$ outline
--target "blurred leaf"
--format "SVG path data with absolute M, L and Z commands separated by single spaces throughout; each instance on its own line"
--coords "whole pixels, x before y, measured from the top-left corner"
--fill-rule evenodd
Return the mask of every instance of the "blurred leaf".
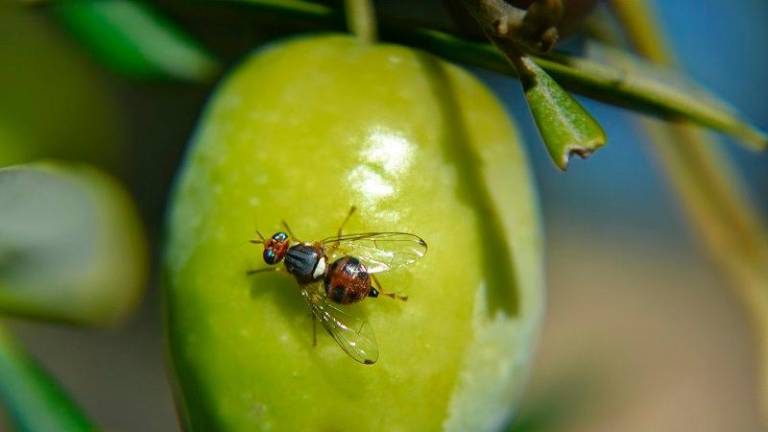
M 0 1 L 0 96 L 0 166 L 29 162 L 44 157 L 71 160 L 79 160 L 101 166 L 107 166 L 117 171 L 126 166 L 126 140 L 123 121 L 117 100 L 109 92 L 104 79 L 82 53 L 82 49 L 63 38 L 61 32 L 51 26 L 37 10 L 32 10 L 13 1 Z
M 133 76 L 144 78 L 168 77 L 192 81 L 207 81 L 215 77 L 220 71 L 220 66 L 215 58 L 194 40 L 171 22 L 158 15 L 145 4 L 126 0 L 71 0 L 56 5 L 56 11 L 68 28 L 106 64 L 120 72 Z
M 68 432 L 73 431 L 95 431 L 96 429 L 54 379 L 47 374 L 18 344 L 6 330 L 0 327 L 0 396 L 8 414 L 9 419 L 16 430 L 33 432 L 42 431 Z
M 126 316 L 139 301 L 145 284 L 146 262 L 146 245 L 136 211 L 126 193 L 109 177 L 91 168 L 44 163 L 17 166 L 0 169 L 0 312 L 82 324 L 108 324 Z
M 587 157 L 605 144 L 606 138 L 604 132 L 601 127 L 594 119 L 572 96 L 565 91 L 545 72 L 539 67 L 527 56 L 521 56 L 516 61 L 516 67 L 521 79 L 529 106 L 543 140 L 553 161 L 560 169 L 565 170 L 571 154 L 577 154 L 583 158 Z

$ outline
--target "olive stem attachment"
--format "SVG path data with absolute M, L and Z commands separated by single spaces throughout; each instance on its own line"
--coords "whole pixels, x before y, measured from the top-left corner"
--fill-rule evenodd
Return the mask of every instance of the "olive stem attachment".
M 375 9 L 372 0 L 345 0 L 345 9 L 346 21 L 348 30 L 362 40 L 369 42 L 374 42 L 377 38 L 377 30 Z
M 553 48 L 559 37 L 559 33 L 556 27 L 562 19 L 564 7 L 561 0 L 536 0 L 526 11 L 511 5 L 502 0 L 461 0 L 467 10 L 480 25 L 483 31 L 493 40 L 506 40 L 520 47 L 533 52 L 548 52 Z
M 563 89 L 523 51 L 523 46 L 514 38 L 510 38 L 498 35 L 507 31 L 504 27 L 509 27 L 509 22 L 499 24 L 499 14 L 507 5 L 496 4 L 495 0 L 463 0 L 470 13 L 475 18 L 490 41 L 514 68 L 523 86 L 525 97 L 540 134 L 553 162 L 560 170 L 566 170 L 571 156 L 575 154 L 583 158 L 588 157 L 605 144 L 606 136 L 600 124 L 569 94 Z M 530 14 L 536 4 L 548 2 L 542 1 L 534 3 L 526 14 Z

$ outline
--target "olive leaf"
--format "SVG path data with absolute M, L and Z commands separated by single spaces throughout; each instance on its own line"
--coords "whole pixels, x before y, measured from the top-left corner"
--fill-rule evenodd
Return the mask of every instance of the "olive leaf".
M 611 104 L 669 119 L 683 119 L 737 137 L 750 148 L 764 150 L 768 145 L 768 136 L 745 119 L 725 102 L 703 90 L 688 79 L 673 78 L 671 73 L 658 73 L 659 69 L 628 53 L 622 53 L 625 59 L 632 59 L 633 68 L 617 67 L 602 62 L 555 52 L 545 57 L 532 57 L 535 63 L 565 89 Z M 151 11 L 146 5 L 129 1 L 113 0 L 93 1 L 73 0 L 58 5 L 60 16 L 70 29 L 106 63 L 127 74 L 142 77 L 170 77 L 187 80 L 206 81 L 217 75 L 221 69 L 218 61 L 195 41 L 171 23 Z M 442 31 L 410 25 L 390 17 L 381 17 L 381 32 L 384 39 L 427 50 L 450 60 L 515 76 L 516 72 L 490 43 L 468 40 Z M 345 25 L 339 8 L 304 0 L 227 0 L 232 3 L 241 3 L 260 11 L 278 14 L 285 18 L 303 20 L 330 29 L 343 30 Z
M 768 136 L 741 116 L 738 112 L 720 99 L 704 90 L 689 79 L 664 70 L 624 51 L 624 59 L 632 59 L 632 67 L 613 66 L 602 61 L 597 61 L 561 53 L 552 54 L 545 57 L 533 56 L 533 61 L 565 89 L 604 102 L 667 119 L 687 120 L 712 129 L 735 136 L 750 148 L 762 150 L 768 148 Z M 389 17 L 382 17 L 380 21 L 381 32 L 383 39 L 426 50 L 449 60 L 510 75 L 517 76 L 516 72 L 500 52 L 489 43 L 469 40 L 445 32 L 418 26 Z M 229 0 L 251 6 L 258 10 L 280 14 L 289 18 L 296 18 L 326 26 L 330 29 L 343 30 L 344 22 L 333 18 L 338 12 L 337 8 L 301 0 L 293 0 L 284 3 L 273 0 Z
M 0 312 L 16 315 L 82 324 L 99 325 L 111 323 L 127 315 L 140 299 L 145 282 L 146 268 L 146 244 L 136 211 L 126 193 L 110 178 L 94 169 L 83 166 L 66 166 L 49 162 L 0 168 Z
M 593 42 L 587 45 L 586 58 L 576 58 L 559 54 L 555 54 L 546 59 L 542 58 L 540 62 L 556 62 L 550 67 L 564 73 L 554 73 L 562 84 L 574 78 L 570 69 L 561 69 L 564 64 L 590 77 L 592 82 L 581 83 L 582 79 L 573 85 L 583 87 L 580 92 L 604 101 L 653 114 L 659 114 L 668 119 L 687 119 L 738 138 L 742 144 L 754 150 L 764 150 L 768 145 L 768 136 L 762 131 L 754 127 L 742 118 L 735 108 L 718 98 L 677 71 L 668 67 L 651 63 L 626 51 Z M 611 87 L 620 92 L 615 99 L 611 98 Z M 664 106 L 668 110 L 665 114 L 658 111 L 657 106 Z M 603 97 L 595 95 L 596 91 L 604 93 Z
M 131 76 L 143 78 L 162 78 L 167 77 L 192 81 L 207 81 L 219 74 L 220 68 L 217 60 L 198 43 L 170 21 L 155 13 L 146 4 L 124 0 L 106 0 L 94 1 L 72 0 L 55 5 L 55 10 L 71 32 L 83 42 L 102 61 L 116 70 Z
M 69 432 L 92 431 L 97 430 L 84 415 L 82 411 L 68 396 L 56 381 L 39 366 L 4 328 L 0 327 L 0 396 L 10 422 L 17 431 L 52 431 Z
M 584 159 L 604 145 L 606 140 L 605 134 L 600 125 L 572 96 L 565 91 L 519 47 L 529 44 L 509 32 L 507 21 L 517 21 L 519 26 L 538 9 L 532 6 L 525 13 L 500 0 L 480 2 L 472 0 L 463 0 L 464 7 L 475 19 L 488 39 L 513 66 L 523 86 L 525 96 L 539 132 L 554 163 L 562 170 L 566 170 L 571 154 L 577 154 Z
M 572 154 L 577 154 L 584 159 L 606 143 L 606 139 L 603 129 L 585 109 L 569 94 L 564 90 L 545 72 L 527 56 L 521 56 L 516 61 L 516 67 L 521 79 L 528 104 L 542 138 L 554 163 L 562 170 L 566 170 L 569 159 Z
M 768 135 L 745 120 L 729 105 L 689 80 L 662 69 L 627 53 L 623 53 L 624 66 L 614 66 L 585 58 L 580 58 L 561 53 L 556 53 L 543 57 L 532 56 L 533 61 L 565 89 L 603 102 L 646 113 L 665 119 L 687 120 L 706 127 L 735 136 L 749 148 L 763 150 L 768 146 Z M 432 30 L 420 29 L 394 37 L 400 42 L 427 50 L 448 59 L 509 75 L 517 76 L 516 71 L 491 44 L 465 40 L 449 34 Z M 633 59 L 631 68 L 626 65 L 629 58 Z M 607 51 L 603 51 L 603 57 L 608 56 Z M 613 51 L 614 57 L 619 51 Z

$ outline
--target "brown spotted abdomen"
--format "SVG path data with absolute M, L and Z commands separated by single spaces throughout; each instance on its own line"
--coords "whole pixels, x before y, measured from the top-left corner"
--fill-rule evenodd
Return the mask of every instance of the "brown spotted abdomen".
M 364 264 L 357 259 L 350 256 L 345 256 L 332 263 L 325 278 L 325 288 L 328 299 L 334 302 L 342 304 L 346 304 L 358 302 L 368 296 L 371 289 L 371 279 Z

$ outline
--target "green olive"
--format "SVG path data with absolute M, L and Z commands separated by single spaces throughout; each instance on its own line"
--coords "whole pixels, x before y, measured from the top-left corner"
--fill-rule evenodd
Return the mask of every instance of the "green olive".
M 526 159 L 513 123 L 490 91 L 467 71 L 418 51 L 392 45 L 367 44 L 347 36 L 331 35 L 282 41 L 257 52 L 240 64 L 215 93 L 197 130 L 177 182 L 169 215 L 165 262 L 167 322 L 171 356 L 186 427 L 190 430 L 368 431 L 494 430 L 509 418 L 526 376 L 543 309 L 542 243 L 535 196 Z M 312 344 L 312 319 L 294 278 L 283 272 L 247 275 L 246 271 L 265 267 L 260 246 L 248 243 L 260 230 L 265 236 L 282 229 L 280 220 L 286 220 L 299 240 L 310 242 L 334 235 L 351 206 L 357 207 L 344 232 L 399 231 L 413 233 L 427 240 L 429 252 L 413 265 L 378 274 L 383 288 L 409 295 L 407 303 L 380 296 L 349 306 L 366 317 L 377 338 L 380 355 L 375 365 L 361 365 L 346 355 L 328 334 L 319 333 L 317 347 Z

